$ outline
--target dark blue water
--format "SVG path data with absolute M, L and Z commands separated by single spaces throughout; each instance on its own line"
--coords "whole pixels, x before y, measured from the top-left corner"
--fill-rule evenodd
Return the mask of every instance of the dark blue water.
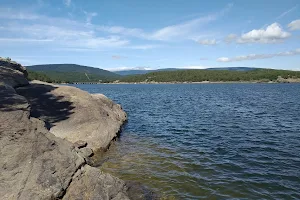
M 129 118 L 121 137 L 110 149 L 107 154 L 108 161 L 101 168 L 126 180 L 136 180 L 163 194 L 165 199 L 230 199 L 300 199 L 300 84 L 181 84 L 137 85 L 129 85 L 76 85 L 80 88 L 93 93 L 102 93 L 121 105 L 128 114 Z

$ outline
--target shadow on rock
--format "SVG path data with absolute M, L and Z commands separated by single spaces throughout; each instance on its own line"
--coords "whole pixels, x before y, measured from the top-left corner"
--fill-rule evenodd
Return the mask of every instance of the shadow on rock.
M 18 95 L 16 95 L 14 91 L 6 90 L 8 89 L 4 89 L 3 90 L 4 86 L 0 86 L 0 111 L 8 112 L 11 111 L 19 110 L 23 110 L 25 111 L 28 107 L 27 100 L 22 97 Z
M 26 87 L 22 87 L 17 89 L 17 93 L 23 96 L 27 99 L 30 104 L 31 108 L 31 116 L 45 121 L 47 128 L 49 129 L 54 126 L 55 123 L 68 119 L 73 112 L 74 107 L 71 102 L 63 100 L 63 96 L 56 96 L 50 93 L 51 91 L 56 89 L 57 87 L 51 85 L 37 84 L 32 84 Z

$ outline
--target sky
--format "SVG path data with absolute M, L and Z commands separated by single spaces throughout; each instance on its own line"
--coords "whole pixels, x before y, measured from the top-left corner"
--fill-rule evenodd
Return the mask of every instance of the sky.
M 244 1 L 236 0 L 232 1 L 220 0 L 203 1 L 193 0 L 84 0 L 0 0 L 0 57 L 9 57 L 24 65 L 70 63 L 96 67 L 109 70 L 176 68 L 195 68 L 200 69 L 212 67 L 251 67 L 300 70 L 300 0 L 258 0 Z

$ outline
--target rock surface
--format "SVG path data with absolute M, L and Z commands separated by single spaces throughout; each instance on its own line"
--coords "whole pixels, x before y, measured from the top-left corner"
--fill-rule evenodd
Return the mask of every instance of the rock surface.
M 78 142 L 77 140 L 74 144 L 74 146 L 80 149 L 81 148 L 83 148 L 87 146 L 87 142 L 80 140 Z
M 68 86 L 61 86 L 38 82 L 32 82 L 29 86 L 20 88 L 17 89 L 18 93 L 26 97 L 32 106 L 32 116 L 40 118 L 47 122 L 50 132 L 59 137 L 74 143 L 80 140 L 86 142 L 87 142 L 87 147 L 93 149 L 93 151 L 100 149 L 106 149 L 109 145 L 113 138 L 117 136 L 121 126 L 127 119 L 126 114 L 122 109 L 120 105 L 116 104 L 102 94 L 90 94 L 77 88 Z
M 24 86 L 29 84 L 27 79 L 26 78 L 28 74 L 27 73 L 26 68 L 25 68 L 19 64 L 11 61 L 10 60 L 6 60 L 0 57 L 0 82 L 3 86 L 4 84 L 8 86 L 15 87 Z
M 127 200 L 129 199 L 126 192 L 127 188 L 123 181 L 112 176 L 110 174 L 104 173 L 98 169 L 86 165 L 79 170 L 74 176 L 73 180 L 70 185 L 63 199 L 66 200 L 82 199 L 97 200 L 101 199 L 118 200 Z M 118 190 L 115 189 L 118 188 Z
M 0 198 L 4 200 L 19 199 L 25 200 L 56 199 L 121 199 L 129 199 L 127 195 L 127 188 L 122 180 L 102 172 L 98 169 L 88 166 L 84 157 L 80 151 L 87 148 L 78 149 L 69 141 L 56 136 L 48 131 L 46 127 L 55 126 L 61 121 L 68 119 L 72 106 L 66 100 L 69 98 L 75 98 L 77 90 L 65 100 L 64 96 L 55 96 L 50 93 L 38 93 L 40 92 L 55 88 L 55 86 L 43 87 L 46 85 L 32 86 L 38 87 L 37 94 L 42 95 L 60 109 L 53 111 L 51 105 L 47 105 L 48 101 L 43 102 L 38 95 L 29 100 L 16 92 L 15 88 L 29 83 L 24 81 L 27 73 L 19 67 L 1 61 L 0 74 L 0 153 Z M 40 113 L 42 115 L 33 117 L 32 114 Z M 42 108 L 49 106 L 47 110 L 42 110 Z M 19 89 L 27 94 L 26 90 Z M 49 119 L 45 124 L 44 119 Z M 104 106 L 104 103 L 98 105 Z M 32 89 L 30 92 L 35 93 Z
M 0 143 L 1 147 L 0 152 L 1 157 L 0 164 L 1 168 L 0 177 L 0 191 L 1 199 L 43 199 L 58 198 L 62 196 L 67 188 L 71 180 L 73 175 L 77 170 L 81 166 L 85 163 L 84 159 L 77 155 L 76 151 L 69 142 L 56 137 L 44 128 L 44 123 L 38 119 L 30 117 L 30 108 L 25 98 L 10 90 L 10 91 L 1 88 L 0 99 L 0 103 L 1 107 L 0 112 Z M 2 107 L 4 99 L 5 107 Z

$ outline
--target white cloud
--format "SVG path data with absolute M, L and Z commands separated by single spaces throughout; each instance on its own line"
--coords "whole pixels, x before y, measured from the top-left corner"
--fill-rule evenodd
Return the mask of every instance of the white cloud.
M 168 68 L 170 67 L 157 67 L 141 66 L 134 67 L 126 66 L 120 66 L 122 67 L 118 67 L 113 69 L 107 69 L 111 71 L 115 71 L 132 70 L 154 70 Z M 186 66 L 172 67 L 170 68 L 185 69 L 202 69 L 213 68 L 212 66 L 208 66 L 194 65 L 188 65 Z
M 145 32 L 144 30 L 136 28 L 128 28 L 120 26 L 97 26 L 97 30 L 106 32 L 114 34 L 120 34 L 122 35 L 135 37 L 148 40 L 169 41 L 171 40 L 180 38 L 181 39 L 190 39 L 194 37 L 196 37 L 198 29 L 204 24 L 208 23 L 214 20 L 216 20 L 216 16 L 214 15 L 210 15 L 212 16 L 207 16 L 199 18 L 184 22 L 184 23 L 167 26 L 152 32 Z
M 54 40 L 48 39 L 38 39 L 22 38 L 0 38 L 0 43 L 4 43 L 6 42 L 13 43 L 11 42 L 24 43 L 26 42 L 29 43 L 35 42 L 40 43 L 47 42 L 51 42 Z
M 216 60 L 219 62 L 230 62 L 230 59 L 227 57 L 221 57 Z
M 234 42 L 237 38 L 238 36 L 235 34 L 229 34 L 229 35 L 225 37 L 224 42 L 228 44 Z
M 71 48 L 84 50 L 91 49 L 96 49 L 103 50 L 103 48 L 118 48 L 130 45 L 130 41 L 115 35 L 107 35 L 103 36 L 98 33 L 93 26 L 77 21 L 66 19 L 64 18 L 50 17 L 32 14 L 20 15 L 12 9 L 5 9 L 7 16 L 0 15 L 0 17 L 6 17 L 7 21 L 3 22 L 3 29 L 0 27 L 2 33 L 0 36 L 0 42 L 2 43 L 7 41 L 24 43 L 25 42 L 29 43 L 30 42 L 35 44 L 38 42 L 48 42 L 47 44 L 58 49 L 69 49 Z M 87 13 L 87 23 L 97 14 L 95 13 Z M 13 19 L 23 19 L 26 21 L 16 21 Z M 11 37 L 3 37 L 3 35 L 8 35 Z M 10 20 L 14 20 L 12 24 Z
M 193 36 L 194 31 L 202 25 L 209 22 L 216 20 L 216 17 L 218 16 L 212 15 L 210 16 L 208 16 L 199 18 L 183 23 L 165 27 L 154 32 L 149 36 L 150 39 L 157 40 L 169 40 L 178 37 L 187 37 L 185 36 L 191 37 L 192 34 Z
M 15 20 L 35 20 L 39 18 L 39 16 L 31 13 L 29 13 L 25 11 L 14 10 L 10 8 L 0 8 L 0 19 Z
M 63 2 L 68 8 L 71 4 L 71 0 L 63 0 Z
M 7 30 L 15 31 L 19 30 L 18 31 L 24 35 L 34 38 L 46 38 L 54 40 L 64 40 L 84 38 L 92 38 L 94 34 L 95 33 L 91 30 L 87 29 L 80 30 L 76 28 L 72 27 L 65 27 L 57 26 L 50 24 L 49 25 L 45 24 L 41 25 L 39 24 L 36 24 L 32 25 L 20 25 L 19 27 L 9 26 L 8 25 Z
M 264 30 L 264 29 L 257 30 L 253 30 L 247 33 L 242 35 L 239 41 L 244 42 L 249 42 L 268 43 L 280 42 L 289 37 L 290 37 L 291 34 L 287 32 L 284 31 L 278 23 L 274 23 L 270 25 Z
M 130 42 L 127 40 L 121 39 L 120 37 L 116 36 L 110 36 L 108 37 L 93 37 L 83 38 L 79 38 L 76 40 L 74 41 L 74 40 L 64 43 L 68 46 L 72 46 L 77 47 L 77 46 L 89 48 L 103 48 L 120 47 L 128 45 Z M 75 44 L 73 43 L 75 42 Z
M 300 19 L 296 20 L 295 20 L 288 24 L 289 29 L 292 30 L 300 30 Z
M 114 60 L 118 60 L 122 59 L 127 58 L 127 57 L 119 55 L 113 55 L 110 57 Z
M 148 37 L 147 33 L 145 33 L 142 29 L 134 28 L 128 28 L 120 26 L 96 26 L 95 29 L 99 31 L 106 32 L 114 34 L 120 34 L 126 36 L 131 36 L 145 39 L 146 38 Z
M 84 11 L 84 13 L 86 16 L 86 22 L 87 24 L 91 24 L 92 19 L 98 15 L 98 13 L 94 12 L 88 12 Z
M 157 48 L 162 46 L 160 45 L 156 45 L 146 44 L 144 45 L 134 45 L 126 47 L 127 48 L 131 49 L 144 50 L 152 49 Z
M 231 62 L 242 61 L 249 60 L 264 59 L 276 57 L 289 56 L 293 56 L 300 55 L 300 48 L 295 50 L 289 51 L 276 53 L 270 54 L 252 54 L 241 56 L 239 56 L 231 58 L 225 57 L 221 57 L 216 60 L 219 62 Z
M 216 45 L 217 43 L 215 39 L 210 39 L 212 40 L 206 39 L 205 40 L 201 40 L 197 41 L 199 44 L 206 45 Z
M 230 10 L 233 5 L 234 4 L 228 4 L 226 7 L 219 12 L 214 14 L 203 17 L 198 18 L 179 24 L 168 26 L 158 30 L 152 33 L 149 38 L 151 39 L 158 40 L 168 40 L 182 37 L 186 39 L 191 39 L 198 35 L 199 30 L 200 32 L 199 28 L 203 25 L 216 20 Z
M 150 32 L 145 32 L 144 30 L 137 28 L 128 28 L 120 26 L 97 26 L 97 30 L 103 31 L 115 34 L 119 34 L 129 36 L 150 40 L 166 41 L 175 40 L 190 39 L 194 40 L 198 37 L 199 33 L 203 31 L 202 26 L 206 24 L 216 20 L 230 10 L 233 4 L 229 4 L 220 11 L 216 13 L 186 21 L 185 22 L 167 26 Z
M 230 3 L 229 5 L 217 13 L 194 19 L 181 23 L 165 27 L 152 31 L 147 32 L 142 29 L 136 28 L 130 28 L 119 26 L 105 26 L 92 24 L 92 18 L 98 15 L 94 12 L 84 12 L 86 16 L 85 20 L 77 21 L 65 18 L 53 17 L 49 17 L 44 15 L 40 15 L 29 12 L 20 11 L 16 9 L 6 8 L 0 8 L 0 18 L 5 19 L 1 25 L 0 37 L 3 37 L 2 43 L 7 36 L 14 37 L 16 41 L 19 40 L 31 42 L 42 41 L 53 41 L 49 44 L 56 49 L 74 49 L 81 50 L 94 49 L 103 50 L 103 48 L 118 48 L 139 49 L 146 50 L 160 47 L 163 45 L 155 44 L 132 44 L 129 38 L 134 37 L 146 40 L 163 41 L 192 40 L 199 39 L 199 34 L 204 29 L 201 29 L 202 25 L 206 24 L 215 20 L 226 13 L 233 6 Z M 69 7 L 72 3 L 71 0 L 64 0 L 65 5 Z M 214 43 L 214 41 L 210 41 L 210 43 Z
M 128 45 L 131 42 L 118 36 L 113 36 L 99 37 L 91 30 L 79 30 L 75 28 L 67 27 L 62 27 L 51 25 L 19 25 L 17 28 L 18 33 L 24 36 L 27 36 L 27 38 L 10 38 L 11 41 L 25 41 L 30 42 L 47 41 L 51 41 L 59 46 L 79 48 L 101 48 L 116 47 L 120 47 Z M 8 27 L 8 30 L 14 31 L 16 27 Z
M 119 67 L 111 69 L 107 69 L 107 70 L 114 71 L 119 71 L 134 70 L 154 70 L 154 68 L 148 67 L 139 66 L 137 67 L 126 66 L 123 66 Z
M 270 25 L 265 29 L 255 29 L 249 32 L 244 34 L 239 38 L 237 40 L 238 43 L 276 43 L 281 42 L 288 38 L 291 34 L 287 32 L 284 31 L 278 23 L 274 23 Z
M 209 59 L 205 57 L 201 57 L 203 58 L 200 58 L 200 60 L 209 60 Z
M 184 69 L 202 69 L 211 68 L 207 66 L 206 66 L 192 65 L 191 66 L 187 66 L 179 67 L 177 68 Z

